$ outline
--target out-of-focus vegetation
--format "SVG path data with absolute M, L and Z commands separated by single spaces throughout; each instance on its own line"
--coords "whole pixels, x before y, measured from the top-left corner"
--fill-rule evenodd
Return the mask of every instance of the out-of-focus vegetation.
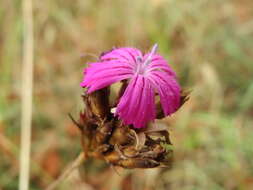
M 35 54 L 33 122 L 32 138 L 31 189 L 43 189 L 61 173 L 64 167 L 78 155 L 81 150 L 78 131 L 68 117 L 68 112 L 77 116 L 82 106 L 80 82 L 82 78 L 82 70 L 86 62 L 94 58 L 84 56 L 88 53 L 97 54 L 114 46 L 134 46 L 147 51 L 155 43 L 159 43 L 159 52 L 166 57 L 177 72 L 181 85 L 192 90 L 190 100 L 172 117 L 165 120 L 169 125 L 174 146 L 175 160 L 173 169 L 126 170 L 117 172 L 112 169 L 94 161 L 89 166 L 88 170 L 82 180 L 76 176 L 59 189 L 120 189 L 124 190 L 139 189 L 152 190 L 178 189 L 183 190 L 208 189 L 213 190 L 236 189 L 244 190 L 253 188 L 253 42 L 253 0 L 138 0 L 134 1 L 126 0 L 68 0 L 36 0 L 34 4 Z M 20 98 L 22 42 L 22 28 L 21 5 L 19 0 L 2 0 L 0 7 L 0 167 L 0 189 L 7 190 L 18 189 L 18 168 L 20 132 Z

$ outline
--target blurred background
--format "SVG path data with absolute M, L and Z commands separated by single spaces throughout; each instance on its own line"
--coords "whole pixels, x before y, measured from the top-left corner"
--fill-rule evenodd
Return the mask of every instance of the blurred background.
M 42 1 L 34 0 L 34 11 L 35 48 L 32 135 L 30 186 L 32 190 L 43 189 L 60 175 L 65 167 L 78 156 L 81 149 L 79 132 L 68 117 L 68 112 L 77 118 L 79 112 L 83 107 L 81 97 L 82 90 L 79 84 L 82 79 L 82 73 L 86 62 L 94 59 L 86 54 L 98 54 L 113 47 L 132 46 L 148 51 L 154 43 L 159 43 L 159 53 L 165 57 L 176 71 L 180 82 L 183 87 L 192 91 L 189 101 L 173 116 L 164 120 L 168 124 L 174 148 L 175 161 L 172 169 L 122 170 L 116 171 L 102 162 L 90 161 L 81 178 L 76 174 L 62 184 L 57 189 L 133 190 L 137 189 L 152 190 L 178 189 L 183 190 L 207 189 L 214 190 L 240 190 L 253 189 L 253 42 L 253 0 L 138 0 L 134 1 L 126 0 L 46 0 Z M 18 189 L 20 140 L 21 98 L 22 32 L 21 0 L 1 0 L 0 13 L 0 190 L 13 190 Z

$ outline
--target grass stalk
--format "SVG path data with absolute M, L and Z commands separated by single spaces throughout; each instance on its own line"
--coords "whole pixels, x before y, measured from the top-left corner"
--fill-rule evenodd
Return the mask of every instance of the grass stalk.
M 21 93 L 22 91 L 21 120 L 21 132 L 20 167 L 19 190 L 29 190 L 29 180 L 30 160 L 31 138 L 31 133 L 32 111 L 32 103 L 33 81 L 33 61 L 34 57 L 33 52 L 34 47 L 33 46 L 34 41 L 33 32 L 33 25 L 32 0 L 22 0 L 22 7 L 23 29 L 23 47 L 22 80 L 22 88 Z

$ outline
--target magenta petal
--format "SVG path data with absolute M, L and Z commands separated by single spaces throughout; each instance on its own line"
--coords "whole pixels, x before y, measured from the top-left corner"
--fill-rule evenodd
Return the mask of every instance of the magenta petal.
M 120 69 L 113 69 L 101 70 L 103 71 L 99 70 L 97 72 L 93 73 L 91 73 L 87 74 L 84 80 L 86 83 L 86 81 L 88 82 L 89 81 L 93 83 L 93 82 L 97 82 L 94 80 L 100 80 L 110 77 L 118 76 L 128 74 L 132 74 L 134 73 L 130 70 L 119 68 Z
M 112 51 L 107 53 L 101 57 L 101 60 L 109 60 L 113 59 L 122 60 L 129 62 L 129 64 L 134 65 L 136 61 L 135 57 L 140 56 L 142 56 L 142 54 L 138 49 L 132 48 L 117 48 L 119 49 L 112 50 Z
M 179 85 L 173 77 L 169 75 L 164 72 L 158 71 L 152 71 L 154 72 L 150 73 L 149 79 L 152 81 L 154 88 L 156 88 L 160 96 L 160 99 L 165 115 L 169 115 L 175 112 L 178 108 L 180 104 L 180 87 Z
M 154 120 L 155 116 L 154 96 L 154 92 L 148 79 L 141 75 L 135 75 L 130 82 L 125 92 L 121 98 L 119 104 L 118 103 L 116 114 L 123 120 L 125 124 L 133 124 L 135 128 L 140 128 L 145 126 L 149 120 Z
M 153 121 L 155 118 L 155 105 L 154 90 L 152 86 L 151 87 L 151 83 L 148 79 L 144 78 L 144 88 L 141 102 L 139 106 L 139 111 L 137 115 L 134 117 L 136 117 L 136 121 L 134 124 L 137 128 L 142 127 L 146 125 L 148 121 Z
M 96 90 L 98 90 L 110 85 L 114 83 L 131 77 L 133 75 L 131 74 L 123 74 L 125 75 L 116 76 L 112 76 L 104 78 L 103 78 L 100 80 L 90 82 L 89 85 L 82 83 L 84 86 L 88 86 L 89 90 L 88 88 L 88 93 L 90 93 Z
M 140 78 L 139 79 L 138 75 L 134 75 L 134 76 L 129 83 L 129 84 L 120 100 L 116 110 L 116 114 L 120 116 L 120 117 L 124 122 L 126 124 L 132 124 L 132 117 L 133 116 L 129 117 L 129 114 L 134 114 L 132 113 L 136 112 L 136 107 L 139 105 L 136 105 L 140 102 L 138 101 L 140 97 L 139 97 L 141 93 L 140 92 L 141 88 L 138 88 L 137 83 Z M 137 99 L 133 99 L 134 96 Z
M 176 74 L 175 73 L 164 58 L 161 56 L 157 54 L 155 54 L 152 58 L 151 64 L 148 66 L 147 71 L 147 72 L 151 72 L 155 70 L 162 70 L 166 72 L 174 77 L 176 77 Z M 143 57 L 145 58 L 148 57 L 149 54 L 147 54 Z
M 103 59 L 101 62 L 89 63 L 89 67 L 109 67 L 107 66 L 116 67 L 120 67 L 118 66 L 122 67 L 133 68 L 133 66 L 129 64 L 129 62 L 125 60 L 119 59 L 115 60 L 117 59 L 113 59 L 111 60 L 107 60 L 103 61 Z
M 81 84 L 82 87 L 88 87 L 88 93 L 90 93 L 96 90 L 103 88 L 121 80 L 123 80 L 129 78 L 133 75 L 133 70 L 131 66 L 129 64 L 120 62 L 120 60 L 118 63 L 114 62 L 112 63 L 110 62 L 105 61 L 103 62 L 90 63 L 88 68 L 85 69 L 84 74 L 85 74 L 83 82 Z

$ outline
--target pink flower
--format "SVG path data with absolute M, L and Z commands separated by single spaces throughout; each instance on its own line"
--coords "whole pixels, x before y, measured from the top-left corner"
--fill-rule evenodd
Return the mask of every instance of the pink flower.
M 178 109 L 180 105 L 180 87 L 176 80 L 176 76 L 174 72 L 163 57 L 156 53 L 157 48 L 157 44 L 155 44 L 150 53 L 144 54 L 136 48 L 119 48 L 103 54 L 100 58 L 99 62 L 89 63 L 89 67 L 84 70 L 84 79 L 80 86 L 89 88 L 88 89 L 87 93 L 90 93 L 110 85 L 116 82 L 128 79 L 128 85 L 117 106 L 115 114 L 127 125 L 132 124 L 136 128 L 145 127 L 148 122 L 154 120 L 156 116 L 155 103 L 155 95 L 159 94 L 163 111 L 165 115 L 170 115 Z

